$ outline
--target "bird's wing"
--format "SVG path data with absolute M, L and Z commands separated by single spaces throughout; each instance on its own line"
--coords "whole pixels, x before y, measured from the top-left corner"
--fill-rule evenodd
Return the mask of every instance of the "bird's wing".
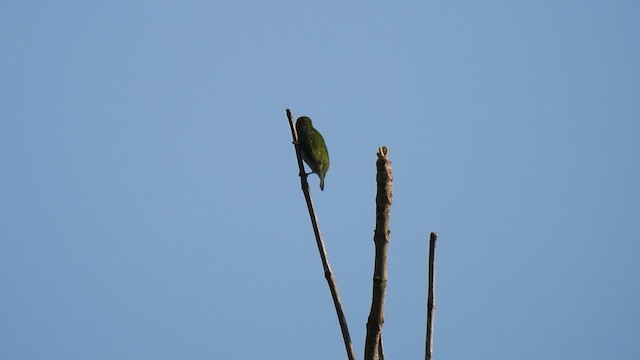
M 326 146 L 324 140 L 321 135 L 317 137 L 311 137 L 310 142 L 310 148 L 312 152 L 312 156 L 316 161 L 320 161 L 324 158 L 328 158 L 328 152 L 327 154 Z M 318 144 L 315 143 L 317 142 Z

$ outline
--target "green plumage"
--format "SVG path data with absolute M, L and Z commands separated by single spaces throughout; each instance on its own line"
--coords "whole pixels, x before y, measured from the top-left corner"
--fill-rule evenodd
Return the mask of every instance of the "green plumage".
M 321 190 L 324 190 L 324 179 L 330 164 L 329 156 L 325 142 L 322 136 L 313 126 L 311 119 L 305 116 L 303 116 L 297 119 L 296 126 L 301 154 L 304 161 L 311 169 L 312 173 L 316 173 L 319 177 Z

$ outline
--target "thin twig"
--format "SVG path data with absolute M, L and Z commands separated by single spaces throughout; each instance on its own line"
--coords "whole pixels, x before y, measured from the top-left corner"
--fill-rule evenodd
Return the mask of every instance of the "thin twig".
M 376 204 L 376 227 L 374 231 L 375 254 L 375 258 L 371 309 L 367 323 L 367 332 L 365 342 L 365 347 L 364 360 L 374 360 L 376 356 L 383 358 L 381 343 L 382 338 L 381 333 L 384 320 L 384 305 L 386 292 L 387 276 L 387 249 L 390 237 L 389 215 L 392 202 L 392 183 L 393 179 L 392 174 L 391 163 L 387 155 L 387 147 L 379 147 L 378 158 L 376 162 L 377 172 L 376 179 L 377 183 Z
M 286 109 L 287 116 L 291 129 L 295 151 L 299 168 L 299 174 L 301 178 L 301 185 L 308 209 L 323 267 L 325 276 L 329 286 L 339 322 L 347 354 L 349 360 L 355 360 L 355 354 L 349 333 L 346 320 L 339 295 L 337 285 L 331 269 L 323 240 L 319 228 L 314 206 L 311 197 L 307 180 L 307 175 L 304 170 L 297 134 L 290 109 Z
M 426 343 L 425 354 L 425 360 L 432 360 L 433 342 L 433 330 L 434 324 L 433 320 L 435 309 L 435 295 L 434 291 L 435 273 L 435 252 L 437 237 L 437 233 L 433 232 L 430 234 L 429 255 L 429 263 L 428 288 L 427 311 Z

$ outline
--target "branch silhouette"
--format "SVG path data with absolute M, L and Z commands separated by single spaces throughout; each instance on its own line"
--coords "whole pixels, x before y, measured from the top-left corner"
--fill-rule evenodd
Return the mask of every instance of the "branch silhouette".
M 299 145 L 298 136 L 290 109 L 286 109 L 286 113 L 290 126 L 299 169 L 299 173 L 301 180 L 301 187 L 306 201 L 318 249 L 322 263 L 325 277 L 328 283 L 340 326 L 345 346 L 349 360 L 355 360 L 355 354 L 349 333 L 345 315 L 344 314 L 337 286 L 328 258 L 326 250 L 319 227 L 307 180 L 307 174 L 305 173 Z
M 433 344 L 434 313 L 435 311 L 435 294 L 434 290 L 435 286 L 435 252 L 437 237 L 437 233 L 433 232 L 430 235 L 429 257 L 428 268 L 429 266 L 428 281 L 427 317 L 426 335 L 425 356 L 425 360 L 432 360 Z
M 371 309 L 367 323 L 367 332 L 365 342 L 365 347 L 364 360 L 374 360 L 377 354 L 379 359 L 383 359 L 384 355 L 382 349 L 382 328 L 384 321 L 384 307 L 386 291 L 387 277 L 387 249 L 390 237 L 389 215 L 392 202 L 392 185 L 393 179 L 391 166 L 391 162 L 387 156 L 388 150 L 384 146 L 379 148 L 376 164 L 377 170 L 376 180 L 377 184 L 376 203 L 376 227 L 374 232 L 375 254 L 375 258 Z

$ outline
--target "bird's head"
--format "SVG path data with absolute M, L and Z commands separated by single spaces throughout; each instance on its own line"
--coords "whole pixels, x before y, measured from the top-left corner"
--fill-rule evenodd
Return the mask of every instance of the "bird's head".
M 312 122 L 310 118 L 306 116 L 302 116 L 298 118 L 296 123 L 296 127 L 313 127 Z

